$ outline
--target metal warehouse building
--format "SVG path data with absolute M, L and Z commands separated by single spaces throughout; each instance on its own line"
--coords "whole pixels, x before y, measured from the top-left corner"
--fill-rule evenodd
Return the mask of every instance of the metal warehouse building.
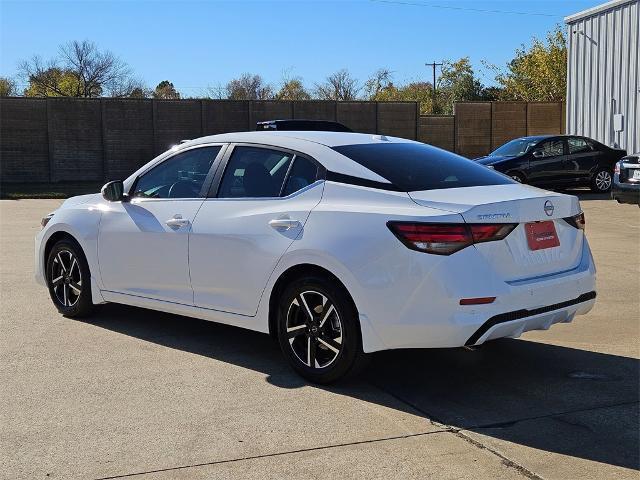
M 610 146 L 618 146 L 632 153 L 640 151 L 640 105 L 639 101 L 640 85 L 640 0 L 616 0 L 564 18 L 568 28 L 567 129 L 567 133 L 588 136 Z

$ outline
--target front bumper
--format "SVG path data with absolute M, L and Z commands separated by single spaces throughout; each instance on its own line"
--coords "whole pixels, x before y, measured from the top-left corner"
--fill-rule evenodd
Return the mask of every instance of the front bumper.
M 34 276 L 37 283 L 42 286 L 46 286 L 45 272 L 44 259 L 44 248 L 43 239 L 45 230 L 43 229 L 36 235 L 34 245 L 34 265 L 35 269 Z

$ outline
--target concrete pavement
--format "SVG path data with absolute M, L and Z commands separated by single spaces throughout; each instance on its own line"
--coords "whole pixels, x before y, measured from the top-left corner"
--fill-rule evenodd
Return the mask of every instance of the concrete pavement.
M 309 386 L 288 369 L 277 348 L 267 336 L 204 321 L 109 304 L 83 323 L 61 317 L 33 278 L 33 237 L 38 230 L 40 217 L 61 203 L 55 200 L 0 201 L 0 477 L 5 478 L 286 478 L 638 478 L 640 294 L 640 209 L 598 198 L 583 200 L 588 234 L 598 268 L 598 300 L 593 311 L 570 324 L 554 326 L 549 332 L 530 332 L 521 339 L 496 341 L 472 352 L 464 350 L 398 351 L 376 354 L 370 368 L 357 381 L 327 388 Z

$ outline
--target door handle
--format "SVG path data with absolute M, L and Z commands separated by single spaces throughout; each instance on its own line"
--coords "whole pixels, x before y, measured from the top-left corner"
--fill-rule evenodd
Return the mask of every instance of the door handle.
M 271 227 L 275 229 L 289 230 L 300 226 L 300 222 L 296 220 L 292 220 L 288 218 L 277 218 L 279 219 L 274 219 L 268 222 Z
M 176 228 L 176 229 L 189 224 L 190 223 L 188 219 L 183 219 L 181 214 L 177 214 L 172 217 L 172 218 L 165 221 L 166 225 L 172 228 Z

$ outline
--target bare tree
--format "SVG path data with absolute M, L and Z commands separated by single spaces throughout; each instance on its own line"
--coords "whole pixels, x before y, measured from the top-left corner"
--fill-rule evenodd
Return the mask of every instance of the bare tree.
M 222 99 L 228 98 L 227 91 L 226 87 L 221 84 L 222 83 L 217 83 L 215 86 L 209 85 L 203 95 L 204 98 L 221 100 Z
M 393 85 L 392 80 L 393 74 L 388 68 L 380 68 L 366 81 L 364 87 L 365 97 L 370 100 L 376 100 L 379 95 L 384 91 L 388 89 Z
M 227 98 L 237 100 L 266 100 L 274 98 L 273 88 L 268 84 L 266 84 L 260 75 L 245 73 L 238 78 L 230 81 L 226 86 Z
M 57 57 L 45 62 L 38 56 L 22 62 L 19 67 L 22 75 L 30 82 L 26 93 L 41 96 L 53 95 L 57 96 L 96 97 L 105 94 L 111 96 L 122 96 L 127 92 L 139 87 L 140 82 L 132 79 L 131 70 L 127 64 L 110 52 L 99 50 L 95 43 L 86 40 L 70 42 L 61 46 Z
M 122 81 L 112 86 L 110 90 L 110 96 L 115 97 L 144 98 L 148 98 L 152 96 L 152 92 L 142 80 L 134 78 L 127 78 Z
M 357 79 L 356 81 L 345 68 L 328 76 L 324 83 L 315 85 L 315 94 L 317 98 L 325 100 L 333 100 L 344 101 L 355 100 L 360 89 Z

